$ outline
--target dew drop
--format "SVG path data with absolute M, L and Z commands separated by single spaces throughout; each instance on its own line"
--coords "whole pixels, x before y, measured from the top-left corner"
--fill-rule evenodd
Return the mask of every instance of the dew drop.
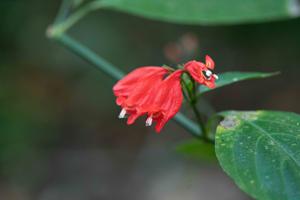
M 265 146 L 265 149 L 268 150 L 270 148 L 267 146 Z
M 228 129 L 233 128 L 237 126 L 239 122 L 235 117 L 229 116 L 230 117 L 226 117 L 222 122 L 221 120 L 220 125 L 226 129 Z
M 267 179 L 271 178 L 267 175 L 264 177 Z

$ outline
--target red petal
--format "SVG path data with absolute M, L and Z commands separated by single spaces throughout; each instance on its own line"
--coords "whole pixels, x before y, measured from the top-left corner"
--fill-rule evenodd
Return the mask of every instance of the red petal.
M 126 99 L 127 98 L 125 98 L 121 96 L 122 97 L 117 97 L 116 102 L 117 105 L 121 106 Z
M 158 121 L 155 127 L 155 129 L 156 133 L 160 133 L 160 132 L 166 123 L 168 121 L 163 120 L 159 120 L 161 121 Z
M 127 124 L 130 125 L 134 123 L 136 119 L 141 115 L 136 113 L 135 114 L 131 114 L 128 118 L 127 120 Z
M 203 84 L 205 81 L 205 79 L 202 73 L 202 71 L 206 69 L 206 68 L 205 64 L 200 62 L 195 61 L 191 61 L 187 63 L 184 66 L 185 69 L 187 70 L 194 80 L 201 84 Z
M 155 128 L 157 132 L 160 132 L 163 127 L 170 119 L 176 115 L 176 114 L 180 109 L 182 102 L 183 98 L 181 86 L 180 81 L 180 77 L 183 71 L 181 70 L 177 70 L 177 71 L 173 73 L 165 79 L 161 88 L 160 89 L 162 95 L 160 97 L 156 103 L 160 105 L 161 113 L 160 117 L 157 119 L 153 119 L 157 121 L 157 124 Z
M 207 55 L 206 54 L 205 60 L 206 58 L 206 67 L 212 70 L 214 69 L 215 65 L 215 64 L 211 57 Z
M 161 67 L 153 66 L 148 66 L 144 67 L 138 68 L 131 72 L 123 78 L 116 83 L 113 88 L 114 94 L 117 96 L 127 96 L 136 88 L 136 84 L 144 80 L 154 76 L 163 78 L 164 75 L 168 72 L 167 69 Z
M 205 84 L 207 87 L 212 89 L 215 88 L 215 81 L 213 80 L 214 81 L 210 80 L 212 81 L 207 81 Z

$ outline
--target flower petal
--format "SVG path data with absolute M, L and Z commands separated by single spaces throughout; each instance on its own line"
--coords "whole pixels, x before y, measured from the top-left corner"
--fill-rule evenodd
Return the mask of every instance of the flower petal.
M 215 81 L 217 76 L 213 74 L 212 70 L 214 69 L 215 64 L 211 57 L 207 55 L 206 58 L 206 64 L 196 61 L 191 61 L 187 63 L 184 65 L 184 69 L 187 70 L 194 80 L 200 84 L 202 84 L 210 88 L 214 88 L 215 86 Z
M 160 106 L 161 111 L 160 112 L 160 117 L 157 119 L 153 119 L 157 121 L 157 123 L 155 128 L 156 132 L 160 132 L 164 125 L 173 117 L 179 112 L 183 99 L 182 89 L 181 88 L 180 80 L 181 74 L 184 72 L 181 70 L 177 70 L 166 78 L 164 81 L 162 86 L 160 90 L 161 90 L 162 94 L 157 102 Z
M 169 71 L 166 69 L 161 67 L 155 66 L 148 66 L 144 67 L 141 67 L 134 70 L 128 74 L 123 78 L 116 83 L 113 88 L 114 94 L 117 96 L 128 96 L 136 87 L 137 82 L 138 83 L 142 83 L 144 79 L 145 80 L 149 78 L 154 77 L 163 78 L 163 76 Z
M 130 125 L 134 123 L 136 119 L 141 115 L 137 113 L 133 113 L 135 114 L 132 114 L 128 117 L 127 122 L 128 125 Z
M 211 57 L 207 55 L 206 54 L 205 60 L 206 58 L 206 67 L 212 70 L 214 69 L 215 65 L 215 64 Z
M 205 79 L 205 78 L 202 73 L 202 71 L 206 69 L 206 68 L 205 64 L 197 61 L 191 61 L 187 63 L 184 66 L 185 69 L 187 70 L 194 80 L 201 84 L 204 83 Z

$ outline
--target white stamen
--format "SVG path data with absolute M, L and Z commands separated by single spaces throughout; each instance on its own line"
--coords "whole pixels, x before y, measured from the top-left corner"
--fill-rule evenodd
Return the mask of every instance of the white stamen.
M 149 117 L 148 117 L 146 121 L 145 126 L 151 126 L 152 124 L 152 122 L 153 120 L 151 116 Z
M 210 77 L 212 74 L 213 73 L 209 70 L 207 70 L 205 71 L 207 76 Z
M 125 118 L 126 112 L 127 111 L 123 108 L 120 113 L 118 117 L 120 119 Z
M 218 75 L 215 74 L 213 75 L 216 80 L 219 78 Z

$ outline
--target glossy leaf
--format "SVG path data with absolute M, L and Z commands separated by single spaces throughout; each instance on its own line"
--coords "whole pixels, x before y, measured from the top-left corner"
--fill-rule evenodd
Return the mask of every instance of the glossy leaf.
M 231 0 L 222 1 L 216 0 L 159 0 L 100 0 L 103 6 L 111 9 L 118 10 L 152 19 L 187 24 L 230 24 L 268 21 L 280 19 L 285 19 L 297 16 L 299 16 L 299 6 L 296 0 L 249 0 L 251 1 Z
M 200 94 L 202 94 L 209 91 L 225 86 L 231 84 L 241 81 L 251 79 L 256 79 L 265 78 L 279 74 L 278 72 L 271 73 L 253 72 L 224 72 L 226 73 L 222 73 L 218 74 L 219 78 L 216 82 L 216 87 L 213 89 L 209 89 L 208 87 L 201 85 L 198 89 Z
M 214 145 L 202 141 L 197 139 L 190 139 L 192 140 L 188 140 L 181 143 L 176 147 L 176 151 L 183 155 L 187 156 L 187 157 L 199 160 L 214 161 L 216 160 Z
M 256 199 L 267 200 L 300 200 L 300 115 L 292 113 L 267 111 L 245 112 L 228 111 L 220 114 L 225 117 L 218 127 L 216 132 L 216 143 L 215 148 L 217 157 L 223 169 L 235 182 L 240 188 Z

